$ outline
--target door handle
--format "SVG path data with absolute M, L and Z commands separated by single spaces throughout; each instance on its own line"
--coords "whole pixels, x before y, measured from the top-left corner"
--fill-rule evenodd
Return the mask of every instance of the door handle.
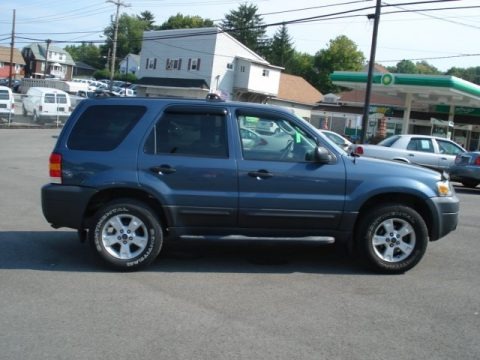
M 269 172 L 266 170 L 260 170 L 256 171 L 252 171 L 248 173 L 249 176 L 254 177 L 259 180 L 261 179 L 265 179 L 273 177 L 273 174 Z
M 151 171 L 160 175 L 166 175 L 171 174 L 176 172 L 176 169 L 174 168 L 169 165 L 162 165 L 160 166 L 151 167 L 150 169 Z

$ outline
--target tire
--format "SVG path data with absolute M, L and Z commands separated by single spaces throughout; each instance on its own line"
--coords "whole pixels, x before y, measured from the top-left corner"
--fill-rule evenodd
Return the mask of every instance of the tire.
M 478 181 L 474 180 L 462 180 L 461 182 L 464 187 L 471 188 L 475 188 L 479 183 Z
M 360 220 L 357 242 L 358 249 L 363 262 L 374 271 L 387 274 L 392 274 L 403 273 L 414 267 L 422 258 L 425 253 L 429 239 L 428 234 L 428 230 L 424 220 L 415 210 L 408 206 L 387 204 L 379 206 L 372 210 Z
M 129 271 L 137 270 L 150 264 L 159 254 L 162 246 L 163 238 L 163 230 L 153 211 L 145 203 L 130 199 L 119 199 L 108 204 L 99 210 L 95 215 L 89 232 L 90 242 L 96 254 L 109 266 L 118 270 Z

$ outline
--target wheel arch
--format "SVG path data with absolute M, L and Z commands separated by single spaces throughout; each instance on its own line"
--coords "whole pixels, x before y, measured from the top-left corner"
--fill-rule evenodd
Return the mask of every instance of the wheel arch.
M 85 210 L 83 226 L 85 228 L 89 228 L 91 220 L 97 211 L 104 205 L 116 199 L 133 199 L 147 204 L 155 213 L 164 226 L 163 227 L 165 231 L 169 226 L 171 217 L 170 218 L 159 200 L 144 190 L 128 188 L 119 188 L 111 188 L 102 190 L 96 193 L 90 200 Z
M 358 231 L 363 218 L 369 211 L 378 206 L 388 204 L 409 206 L 419 213 L 419 214 L 424 220 L 427 227 L 430 239 L 432 237 L 433 225 L 433 215 L 430 208 L 427 204 L 424 199 L 411 194 L 399 193 L 390 193 L 388 194 L 379 194 L 367 200 L 360 208 L 357 217 L 354 228 L 354 234 L 358 234 Z M 353 241 L 355 242 L 358 240 L 354 237 Z

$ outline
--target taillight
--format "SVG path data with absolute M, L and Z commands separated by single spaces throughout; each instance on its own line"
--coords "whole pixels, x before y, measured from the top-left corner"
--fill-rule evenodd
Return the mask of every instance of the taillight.
M 474 165 L 479 166 L 480 166 L 480 156 L 477 156 L 474 162 Z
M 355 149 L 354 153 L 358 155 L 362 155 L 364 154 L 364 150 L 362 146 L 356 146 Z
M 43 108 L 41 104 L 39 107 L 39 112 L 43 112 L 42 111 Z
M 62 162 L 62 158 L 61 154 L 56 153 L 52 153 L 50 156 L 49 163 L 49 171 L 50 177 L 52 182 L 59 183 L 61 183 L 62 178 L 61 177 L 62 168 L 61 164 Z

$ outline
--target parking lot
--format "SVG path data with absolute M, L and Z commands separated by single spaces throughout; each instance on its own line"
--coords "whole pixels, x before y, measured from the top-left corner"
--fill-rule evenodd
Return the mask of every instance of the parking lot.
M 419 265 L 404 275 L 384 276 L 366 272 L 353 261 L 342 257 L 330 248 L 315 244 L 193 241 L 166 245 L 157 261 L 144 272 L 118 273 L 106 270 L 91 257 L 89 246 L 78 241 L 76 232 L 66 229 L 53 230 L 45 221 L 41 212 L 40 187 L 48 181 L 48 158 L 60 129 L 0 129 L 0 187 L 1 191 L 0 226 L 0 358 L 7 359 L 349 359 L 479 359 L 480 354 L 480 241 L 478 233 L 480 189 L 456 188 L 461 201 L 460 227 L 445 238 L 430 244 L 426 255 Z

